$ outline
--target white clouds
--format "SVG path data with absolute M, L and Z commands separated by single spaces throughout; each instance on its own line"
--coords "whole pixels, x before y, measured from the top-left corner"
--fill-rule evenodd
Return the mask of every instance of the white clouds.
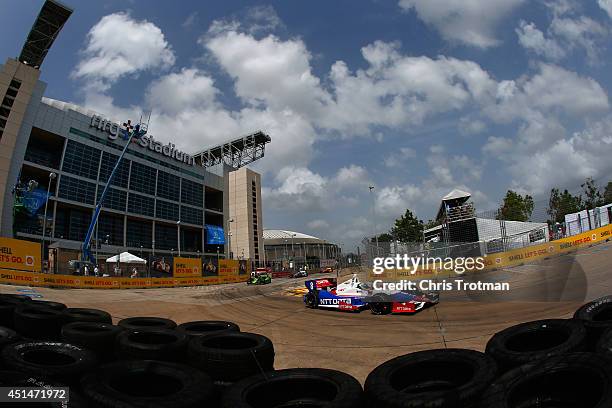
M 326 221 L 321 219 L 316 219 L 310 221 L 306 224 L 308 228 L 315 230 L 326 230 L 330 228 L 330 224 Z
M 354 187 L 368 185 L 368 175 L 367 170 L 363 167 L 352 164 L 350 166 L 341 168 L 338 172 L 334 180 L 335 183 L 339 188 L 344 189 Z
M 552 11 L 553 17 L 546 34 L 538 29 L 534 23 L 528 23 L 522 20 L 516 30 L 521 46 L 526 49 L 549 60 L 558 61 L 566 57 L 574 51 L 583 50 L 586 54 L 588 63 L 592 65 L 599 63 L 599 56 L 602 50 L 606 45 L 606 41 L 610 33 L 608 28 L 589 17 L 577 14 L 578 5 L 573 2 L 557 0 L 544 3 Z
M 391 186 L 382 188 L 376 195 L 375 205 L 377 216 L 386 221 L 394 219 L 401 214 L 404 213 L 407 208 L 414 208 L 422 192 L 420 188 L 414 185 L 407 184 L 402 186 Z
M 258 5 L 260 6 L 255 6 L 247 10 L 245 21 L 245 24 L 248 28 L 248 33 L 255 34 L 265 32 L 271 32 L 284 25 L 275 10 L 271 5 Z
M 602 9 L 607 13 L 610 18 L 612 18 L 612 0 L 598 0 L 598 3 L 601 9 Z
M 169 114 L 175 114 L 186 110 L 207 108 L 213 105 L 218 91 L 214 86 L 213 79 L 207 76 L 195 69 L 189 69 L 183 68 L 180 72 L 167 75 L 155 80 L 149 87 L 146 93 L 145 98 L 149 106 L 154 106 Z
M 510 170 L 513 177 L 513 184 L 533 193 L 547 193 L 550 188 L 577 185 L 587 177 L 609 177 L 612 173 L 612 163 L 609 159 L 612 152 L 612 117 L 607 117 L 594 123 L 581 132 L 577 132 L 569 137 L 562 138 L 541 149 L 532 152 L 524 151 L 513 156 Z
M 152 23 L 145 20 L 139 21 L 134 20 L 127 13 L 115 13 L 104 17 L 89 31 L 84 56 L 72 74 L 76 77 L 94 81 L 99 88 L 106 89 L 113 83 L 123 76 L 137 73 L 141 71 L 157 68 L 167 68 L 173 65 L 176 59 L 173 52 L 160 29 Z
M 559 46 L 559 44 L 553 39 L 545 38 L 543 31 L 538 30 L 534 23 L 527 23 L 522 19 L 519 26 L 520 27 L 515 30 L 519 38 L 519 43 L 525 48 L 539 55 L 542 55 L 549 59 L 558 60 L 565 56 L 565 50 Z
M 384 158 L 384 166 L 391 168 L 397 168 L 408 167 L 410 160 L 416 158 L 416 151 L 409 147 L 400 147 L 397 151 L 390 154 Z
M 489 0 L 485 1 L 477 0 L 399 0 L 399 6 L 406 11 L 414 8 L 419 18 L 426 23 L 435 27 L 445 39 L 481 48 L 485 48 L 497 45 L 499 43 L 495 35 L 495 28 L 502 19 L 512 13 L 525 0 Z
M 235 92 L 244 102 L 257 107 L 266 106 L 274 110 L 290 109 L 298 113 L 305 114 L 310 117 L 320 113 L 329 96 L 321 89 L 319 79 L 311 73 L 310 54 L 301 40 L 282 41 L 271 35 L 259 40 L 248 34 L 231 30 L 203 38 L 201 42 L 212 54 L 222 67 L 235 80 Z

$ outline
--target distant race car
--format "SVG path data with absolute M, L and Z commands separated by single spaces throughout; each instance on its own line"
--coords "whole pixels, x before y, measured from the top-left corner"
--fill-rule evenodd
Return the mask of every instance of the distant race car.
M 257 271 L 252 271 L 249 280 L 247 280 L 247 284 L 250 285 L 258 285 L 267 284 L 271 283 L 272 277 L 271 279 L 271 274 L 265 271 L 259 271 L 259 267 Z
M 308 272 L 304 269 L 300 269 L 292 274 L 291 277 L 294 278 L 302 277 L 306 277 L 308 276 Z
M 303 298 L 305 305 L 310 308 L 326 308 L 347 311 L 358 311 L 369 308 L 373 314 L 406 313 L 415 313 L 428 306 L 438 303 L 439 297 L 436 292 L 425 293 L 418 291 L 400 291 L 389 293 L 376 293 L 371 285 L 365 282 L 361 282 L 355 274 L 350 280 L 337 284 L 336 278 L 328 278 L 309 280 L 304 283 L 308 291 Z

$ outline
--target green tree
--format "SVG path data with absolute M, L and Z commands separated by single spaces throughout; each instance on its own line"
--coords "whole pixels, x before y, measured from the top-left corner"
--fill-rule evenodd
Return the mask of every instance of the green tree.
M 389 242 L 393 241 L 393 238 L 391 234 L 387 233 L 383 233 L 378 236 L 378 242 Z M 375 237 L 373 238 L 372 238 L 371 242 L 376 242 L 376 237 Z
M 414 216 L 408 208 L 403 216 L 395 220 L 395 223 L 390 232 L 395 237 L 401 242 L 405 243 L 414 242 L 421 242 L 423 239 L 423 230 L 424 228 L 423 221 Z
M 592 177 L 588 177 L 585 181 L 581 186 L 585 195 L 585 199 L 583 203 L 583 209 L 592 209 L 599 206 L 603 204 L 603 197 L 598 187 Z
M 550 220 L 553 223 L 560 222 L 558 223 L 564 222 L 565 216 L 567 214 L 574 213 L 580 211 L 583 206 L 581 195 L 573 196 L 567 189 L 560 193 L 558 188 L 552 188 L 549 200 L 549 206 L 546 212 L 549 214 Z
M 531 216 L 534 206 L 533 198 L 529 195 L 523 196 L 511 190 L 508 190 L 499 212 L 499 217 L 504 220 L 521 221 L 527 221 Z
M 612 203 L 612 181 L 609 181 L 606 186 L 603 194 L 603 198 L 604 204 L 608 204 Z

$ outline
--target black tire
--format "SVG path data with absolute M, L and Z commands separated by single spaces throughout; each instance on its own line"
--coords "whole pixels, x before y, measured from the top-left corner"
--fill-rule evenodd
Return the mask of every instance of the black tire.
M 55 310 L 61 311 L 67 308 L 67 306 L 63 303 L 51 301 L 39 300 L 32 300 L 30 305 L 48 307 Z
M 612 364 L 609 360 L 593 353 L 574 353 L 554 357 L 522 366 L 509 371 L 494 382 L 483 397 L 481 407 L 485 408 L 538 407 L 560 407 L 603 408 L 612 407 Z
M 548 319 L 524 323 L 510 327 L 495 334 L 488 342 L 486 346 L 486 352 L 496 360 L 501 371 L 506 371 L 512 368 L 540 359 L 572 352 L 584 351 L 586 344 L 586 330 L 581 321 L 570 319 Z
M 73 322 L 63 326 L 61 330 L 61 338 L 68 343 L 79 345 L 89 349 L 95 353 L 101 361 L 110 359 L 114 352 L 114 345 L 117 337 L 123 330 L 121 327 L 106 323 L 90 322 Z
M 26 304 L 15 309 L 14 318 L 14 326 L 16 331 L 23 336 L 34 339 L 44 339 L 55 340 L 59 338 L 61 328 L 64 321 L 62 312 L 47 307 L 33 306 Z
M 67 308 L 62 311 L 64 322 L 66 324 L 74 322 L 96 322 L 103 323 L 112 324 L 112 319 L 111 315 L 107 312 L 102 310 L 97 309 L 85 308 Z
M 385 302 L 373 302 L 369 304 L 370 308 L 372 314 L 379 315 L 383 315 L 390 314 L 392 310 L 392 306 L 391 303 Z
M 310 292 L 305 295 L 304 300 L 305 305 L 309 308 L 314 309 L 318 308 L 317 296 L 312 292 Z
M 189 339 L 186 334 L 170 329 L 151 329 L 147 330 L 125 330 L 117 336 L 116 343 L 116 352 L 118 357 L 126 359 L 161 360 L 168 361 L 180 361 L 184 360 Z
M 55 387 L 67 387 L 65 384 L 51 383 L 45 380 L 34 378 L 30 375 L 19 371 L 4 370 L 0 370 L 0 386 L 7 387 L 41 387 L 49 385 Z M 67 407 L 60 402 L 30 402 L 20 402 L 14 406 L 17 408 L 64 408 Z M 74 388 L 69 388 L 69 402 L 67 406 L 69 408 L 86 408 L 87 406 Z M 1 406 L 12 406 L 5 403 Z
M 252 333 L 237 332 L 233 333 L 224 333 L 208 336 L 193 338 L 189 344 L 189 361 L 195 366 L 210 375 L 214 380 L 229 381 L 236 381 L 260 372 L 273 370 L 274 358 L 274 349 L 271 341 L 267 337 Z
M 612 327 L 612 296 L 605 296 L 585 304 L 574 312 L 574 319 L 582 320 L 587 330 L 587 346 L 589 350 L 594 350 L 599 338 L 604 331 Z
M 462 349 L 441 349 L 417 352 L 397 357 L 378 366 L 367 377 L 364 388 L 368 407 L 384 408 L 467 407 L 474 406 L 484 391 L 495 378 L 497 371 L 496 363 L 492 358 L 478 351 Z
M 212 395 L 212 381 L 207 375 L 196 369 L 185 365 L 167 362 L 143 360 L 139 361 L 121 361 L 104 365 L 84 377 L 81 381 L 81 388 L 84 394 L 94 406 L 102 408 L 192 408 L 209 406 L 205 403 Z
M 13 299 L 17 300 L 21 302 L 27 302 L 32 300 L 30 296 L 25 294 L 0 294 L 0 297 L 9 299 Z
M 240 332 L 240 329 L 238 325 L 232 322 L 224 321 L 194 321 L 183 323 L 177 326 L 176 330 L 185 334 L 191 338 L 196 337 L 222 333 L 227 332 Z
M 72 385 L 87 371 L 93 368 L 97 363 L 95 355 L 90 351 L 82 347 L 66 343 L 33 341 L 15 343 L 7 346 L 3 349 L 1 354 L 3 363 L 6 367 L 32 375 L 37 378 L 44 378 Z
M 227 389 L 222 399 L 222 408 L 247 408 L 280 407 L 286 408 L 311 407 L 340 408 L 359 408 L 363 406 L 363 392 L 360 383 L 353 377 L 345 373 L 330 369 L 310 368 L 297 368 L 276 371 L 265 374 L 254 375 L 236 383 Z
M 13 296 L 6 294 L 0 294 L 0 326 L 11 328 L 14 328 L 14 312 L 17 307 L 22 305 L 29 300 L 22 297 Z
M 16 342 L 20 340 L 20 336 L 13 330 L 9 328 L 4 327 L 0 327 L 0 350 L 5 346 Z
M 156 317 L 133 317 L 129 318 L 123 319 L 117 324 L 127 330 L 157 329 L 175 329 L 177 326 L 175 322 L 169 319 Z

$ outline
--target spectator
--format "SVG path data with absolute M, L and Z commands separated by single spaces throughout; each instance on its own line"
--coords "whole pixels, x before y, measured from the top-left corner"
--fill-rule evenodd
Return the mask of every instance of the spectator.
M 138 276 L 138 272 L 136 267 L 134 267 L 132 271 L 132 273 L 130 277 L 131 278 L 137 278 Z
M 114 268 L 114 272 L 115 276 L 119 277 L 120 275 L 121 277 L 121 270 L 119 266 L 120 265 L 116 265 Z
M 94 268 L 94 274 L 97 278 L 99 275 L 99 269 L 97 265 L 95 265 Z
M 84 276 L 89 276 L 89 269 L 87 265 L 85 265 L 83 271 L 84 269 Z

